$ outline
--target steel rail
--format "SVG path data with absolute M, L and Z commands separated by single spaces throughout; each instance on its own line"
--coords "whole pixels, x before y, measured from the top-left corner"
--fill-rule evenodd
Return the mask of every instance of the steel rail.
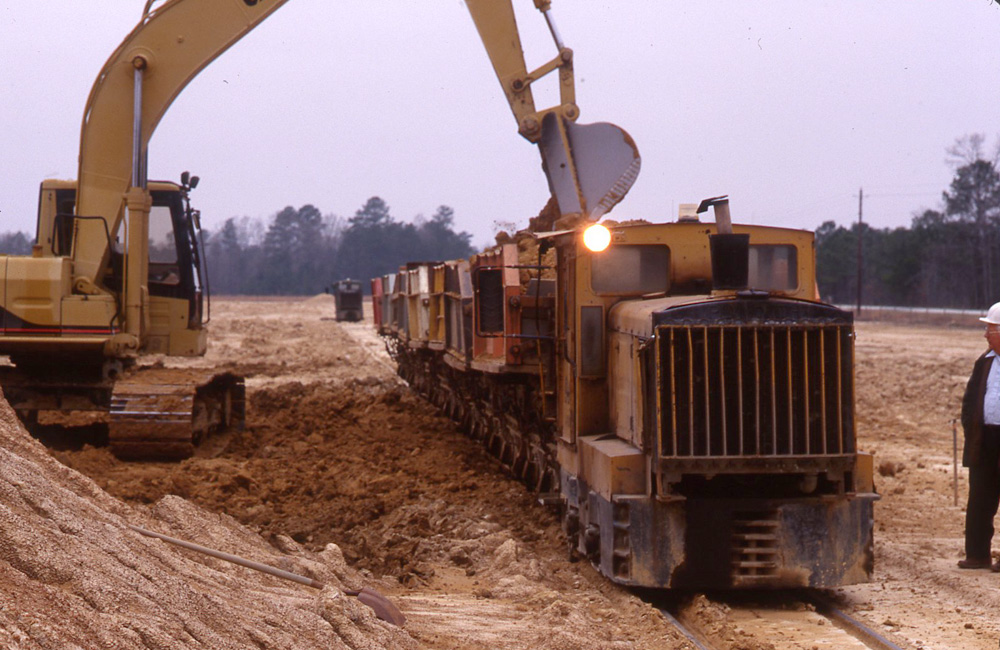
M 804 601 L 813 605 L 818 613 L 830 620 L 837 626 L 874 650 L 905 650 L 902 646 L 897 645 L 863 623 L 855 619 L 836 607 L 825 597 L 812 593 L 808 593 L 801 596 Z
M 705 645 L 685 626 L 665 608 L 657 607 L 657 609 L 683 636 L 694 645 L 697 650 L 713 650 L 713 648 Z
M 901 646 L 880 634 L 868 626 L 839 609 L 827 598 L 820 594 L 809 592 L 796 593 L 795 598 L 813 607 L 816 613 L 827 619 L 836 627 L 873 650 L 909 650 L 909 646 Z M 642 598 L 654 606 L 681 634 L 699 650 L 714 650 L 710 638 L 700 637 L 685 625 L 664 606 L 656 604 L 654 599 Z

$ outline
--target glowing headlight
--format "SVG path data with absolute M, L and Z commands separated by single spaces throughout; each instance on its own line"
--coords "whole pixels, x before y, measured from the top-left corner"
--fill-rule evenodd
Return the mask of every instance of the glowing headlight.
M 595 224 L 588 227 L 583 234 L 584 245 L 592 252 L 600 252 L 606 249 L 609 245 L 611 241 L 611 232 L 604 226 L 599 224 Z

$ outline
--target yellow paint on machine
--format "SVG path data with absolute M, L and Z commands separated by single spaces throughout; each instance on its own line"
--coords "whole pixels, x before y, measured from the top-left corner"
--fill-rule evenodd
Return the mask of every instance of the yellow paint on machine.
M 632 494 L 646 494 L 645 474 L 646 462 L 644 454 L 638 449 L 613 435 L 609 434 L 598 436 L 582 436 L 578 439 L 582 465 L 587 468 L 587 477 L 588 487 L 608 501 L 615 495 Z
M 63 258 L 52 258 L 11 256 L 6 259 L 5 294 L 5 303 L 10 313 L 28 323 L 36 325 L 58 327 L 61 322 L 61 298 L 70 292 L 70 260 Z

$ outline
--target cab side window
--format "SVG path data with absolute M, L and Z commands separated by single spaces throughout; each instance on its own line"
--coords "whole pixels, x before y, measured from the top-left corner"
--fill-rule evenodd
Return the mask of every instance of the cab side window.
M 768 291 L 794 291 L 798 288 L 797 265 L 797 248 L 792 245 L 757 245 L 751 244 L 749 252 L 749 284 L 751 288 Z
M 177 249 L 176 245 L 171 211 L 169 206 L 153 206 L 150 213 L 149 222 L 149 277 L 152 282 L 175 285 L 180 283 Z
M 591 255 L 591 284 L 594 292 L 603 295 L 642 295 L 669 291 L 670 251 L 667 246 L 660 244 L 626 245 L 626 244 L 612 246 L 601 252 Z

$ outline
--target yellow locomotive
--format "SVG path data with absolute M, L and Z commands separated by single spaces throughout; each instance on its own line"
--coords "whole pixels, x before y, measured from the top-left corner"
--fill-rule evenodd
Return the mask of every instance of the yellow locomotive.
M 375 320 L 405 380 L 456 419 L 546 502 L 560 507 L 569 544 L 615 582 L 646 587 L 689 588 L 830 587 L 868 581 L 873 567 L 873 457 L 858 451 L 854 418 L 853 315 L 817 300 L 812 232 L 754 225 L 729 226 L 727 199 L 705 201 L 696 211 L 684 205 L 678 222 L 622 224 L 535 234 L 465 260 L 412 264 L 372 282 Z M 717 223 L 700 222 L 696 214 L 714 205 Z M 587 245 L 593 233 L 603 233 L 605 242 Z

